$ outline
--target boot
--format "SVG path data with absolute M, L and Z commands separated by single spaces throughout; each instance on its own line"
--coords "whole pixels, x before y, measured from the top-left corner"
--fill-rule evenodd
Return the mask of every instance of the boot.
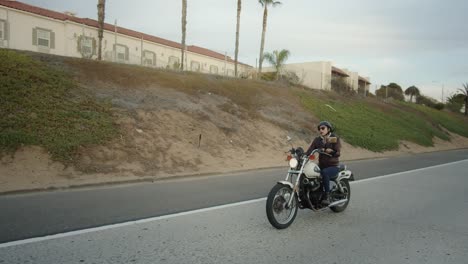
M 329 193 L 325 193 L 322 198 L 322 202 L 321 200 L 322 205 L 326 206 L 330 205 L 331 201 L 330 203 L 330 195 Z

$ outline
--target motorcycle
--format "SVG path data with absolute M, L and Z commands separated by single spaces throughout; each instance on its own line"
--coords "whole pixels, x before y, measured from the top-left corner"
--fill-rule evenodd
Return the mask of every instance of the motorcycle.
M 316 162 L 318 154 L 330 155 L 317 149 L 313 150 L 310 155 L 306 155 L 302 147 L 292 148 L 288 153 L 287 159 L 290 167 L 284 181 L 279 181 L 271 190 L 267 198 L 266 207 L 266 211 L 269 222 L 277 229 L 283 229 L 288 227 L 292 224 L 296 217 L 298 209 L 310 209 L 313 211 L 320 211 L 330 209 L 334 212 L 341 212 L 346 209 L 350 201 L 351 190 L 349 182 L 354 180 L 353 174 L 344 164 L 340 164 L 338 174 L 330 179 L 330 198 L 331 200 L 329 205 L 323 205 L 322 200 L 324 193 L 320 169 Z M 291 141 L 290 136 L 287 141 Z

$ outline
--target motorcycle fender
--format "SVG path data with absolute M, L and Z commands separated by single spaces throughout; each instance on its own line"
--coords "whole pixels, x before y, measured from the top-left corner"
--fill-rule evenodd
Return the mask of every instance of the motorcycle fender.
M 280 184 L 288 186 L 292 189 L 294 189 L 294 186 L 291 182 L 287 181 L 279 181 L 278 184 Z
M 336 181 L 338 181 L 342 179 L 354 180 L 354 177 L 351 171 L 350 170 L 347 170 L 340 172 L 338 176 Z

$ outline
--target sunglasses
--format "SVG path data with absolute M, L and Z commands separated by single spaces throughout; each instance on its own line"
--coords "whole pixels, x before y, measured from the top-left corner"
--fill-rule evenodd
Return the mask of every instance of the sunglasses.
M 328 127 L 323 126 L 318 129 L 320 130 L 324 130 Z

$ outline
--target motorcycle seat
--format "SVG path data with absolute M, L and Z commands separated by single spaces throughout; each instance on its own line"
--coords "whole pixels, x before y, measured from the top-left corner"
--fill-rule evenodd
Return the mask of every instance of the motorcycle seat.
M 339 170 L 340 172 L 346 170 L 347 168 L 348 167 L 344 164 L 341 164 L 337 167 L 339 167 Z

